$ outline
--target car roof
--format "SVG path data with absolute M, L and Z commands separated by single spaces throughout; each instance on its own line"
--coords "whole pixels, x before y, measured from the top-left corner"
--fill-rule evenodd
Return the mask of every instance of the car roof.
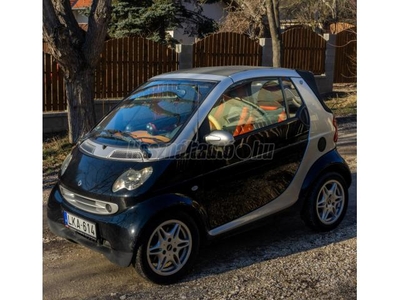
M 251 66 L 217 66 L 215 67 L 203 67 L 187 69 L 183 70 L 179 70 L 171 73 L 182 73 L 189 74 L 187 73 L 198 74 L 203 74 L 216 75 L 223 76 L 227 77 L 239 72 L 243 72 L 252 70 L 257 69 L 264 69 L 266 68 Z
M 322 100 L 313 73 L 309 71 L 293 69 L 269 67 L 251 66 L 236 65 L 234 66 L 227 66 L 205 67 L 193 68 L 174 71 L 158 75 L 149 80 L 178 79 L 207 80 L 214 80 L 221 81 L 228 78 L 233 82 L 237 82 L 244 79 L 268 76 L 275 77 L 300 77 L 305 80 L 305 81 L 314 93 L 317 98 L 328 112 L 330 110 Z
M 154 77 L 151 79 L 166 79 L 179 78 L 216 79 L 222 80 L 224 78 L 230 77 L 232 78 L 237 77 L 241 77 L 254 74 L 254 73 L 259 74 L 263 73 L 262 76 L 278 76 L 299 77 L 299 74 L 295 70 L 283 68 L 262 67 L 254 66 L 218 66 L 216 67 L 204 67 L 187 69 L 179 70 L 167 73 L 162 74 Z

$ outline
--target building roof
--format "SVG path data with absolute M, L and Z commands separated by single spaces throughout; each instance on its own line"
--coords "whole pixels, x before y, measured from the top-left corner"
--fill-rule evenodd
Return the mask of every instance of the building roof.
M 70 0 L 71 5 L 72 9 L 81 9 L 89 7 L 92 5 L 92 0 Z

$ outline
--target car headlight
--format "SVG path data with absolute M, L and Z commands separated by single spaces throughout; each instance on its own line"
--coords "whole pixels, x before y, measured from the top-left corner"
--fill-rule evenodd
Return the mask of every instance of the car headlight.
M 120 176 L 118 178 L 114 183 L 112 189 L 113 193 L 125 188 L 130 191 L 135 189 L 142 185 L 151 175 L 153 171 L 152 167 L 148 167 L 143 169 L 138 171 L 139 170 L 130 169 L 125 172 Z
M 70 152 L 64 160 L 61 167 L 60 175 L 62 176 L 65 172 L 69 164 L 72 159 L 72 155 Z

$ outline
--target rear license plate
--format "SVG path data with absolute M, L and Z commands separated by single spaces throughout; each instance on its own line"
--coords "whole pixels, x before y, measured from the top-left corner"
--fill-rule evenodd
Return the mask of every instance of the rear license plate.
M 64 223 L 66 227 L 73 229 L 91 238 L 96 239 L 97 239 L 96 226 L 96 224 L 88 221 L 64 211 Z

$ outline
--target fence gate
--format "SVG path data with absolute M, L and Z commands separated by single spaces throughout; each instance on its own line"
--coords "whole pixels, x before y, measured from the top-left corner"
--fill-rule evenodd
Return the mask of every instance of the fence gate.
M 326 40 L 309 28 L 297 26 L 289 28 L 282 33 L 283 57 L 282 67 L 288 68 L 307 70 L 312 72 L 317 75 L 325 73 L 325 58 Z
M 138 86 L 146 81 L 153 76 L 178 69 L 178 55 L 174 49 L 169 48 L 165 45 L 140 37 L 127 37 L 119 39 L 113 39 L 105 42 L 104 48 L 101 54 L 100 61 L 96 70 L 95 81 L 95 98 L 104 99 L 120 98 L 125 96 Z
M 258 41 L 251 40 L 247 35 L 229 32 L 223 32 L 221 33 L 212 34 L 194 44 L 193 47 L 193 67 L 221 66 L 236 65 L 245 65 L 260 66 L 262 61 L 262 48 Z
M 354 27 L 349 29 L 342 31 L 336 35 L 336 45 L 335 64 L 334 83 L 352 83 L 357 82 L 357 31 L 356 27 Z

